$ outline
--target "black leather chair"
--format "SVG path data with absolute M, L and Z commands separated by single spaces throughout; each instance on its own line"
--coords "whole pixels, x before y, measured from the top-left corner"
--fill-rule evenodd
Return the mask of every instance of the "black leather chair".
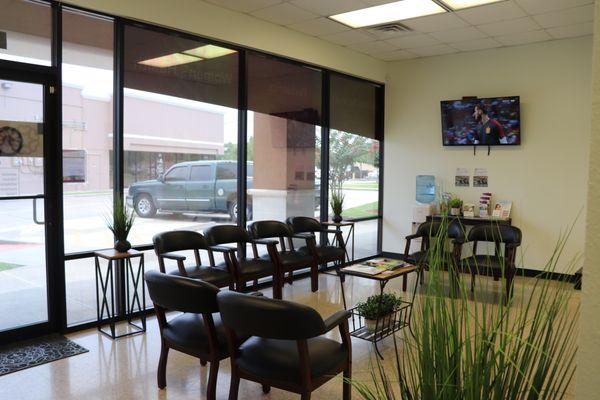
M 456 283 L 458 278 L 458 267 L 460 259 L 461 250 L 461 246 L 464 241 L 464 227 L 459 223 L 455 221 L 448 222 L 428 221 L 419 225 L 416 233 L 405 237 L 406 243 L 404 255 L 404 260 L 417 266 L 419 273 L 421 284 L 424 280 L 424 272 L 429 266 L 429 257 L 432 246 L 432 242 L 439 238 L 445 242 L 447 238 L 452 240 L 452 251 L 448 252 L 444 247 L 441 260 L 449 271 L 455 275 Z M 421 238 L 420 250 L 410 253 L 412 240 Z M 403 289 L 406 290 L 406 276 L 404 276 Z M 446 225 L 447 227 L 446 231 L 442 231 Z
M 247 281 L 253 281 L 255 287 L 259 278 L 269 277 L 273 277 L 273 297 L 277 298 L 281 298 L 281 285 L 279 282 L 279 275 L 275 261 L 275 254 L 277 241 L 264 239 L 251 239 L 247 231 L 235 225 L 215 225 L 207 230 L 205 233 L 212 251 L 223 253 L 225 263 L 216 265 L 219 268 L 227 268 L 234 273 L 237 291 L 245 291 Z M 267 248 L 269 256 L 266 258 L 260 258 L 256 248 L 256 244 L 265 245 Z M 253 255 L 248 258 L 246 244 L 253 244 Z M 235 247 L 227 246 L 223 246 L 226 244 L 235 244 Z
M 222 291 L 217 297 L 220 310 L 228 335 L 231 356 L 231 383 L 229 399 L 234 400 L 238 398 L 239 379 L 245 379 L 262 384 L 265 393 L 273 387 L 301 394 L 303 400 L 308 400 L 314 390 L 341 372 L 347 380 L 351 378 L 351 343 L 348 325 L 349 311 L 340 311 L 325 320 L 313 309 L 307 306 L 287 301 L 255 297 L 234 292 Z M 322 336 L 336 327 L 339 327 L 342 343 Z M 343 400 L 349 400 L 351 396 L 350 384 L 344 379 L 343 386 Z M 243 334 L 250 338 L 239 346 L 238 339 Z
M 293 271 L 310 267 L 311 273 L 311 288 L 312 292 L 318 291 L 318 265 L 316 259 L 309 254 L 295 250 L 293 246 L 293 233 L 288 225 L 279 221 L 256 221 L 249 225 L 249 231 L 253 239 L 277 239 L 279 242 L 279 247 L 274 254 L 280 275 L 279 282 L 283 285 L 285 281 L 285 274 L 288 273 L 290 284 L 293 282 Z M 255 253 L 258 250 L 254 249 Z
M 467 242 L 473 243 L 472 256 L 461 260 L 464 266 L 470 270 L 472 278 L 471 283 L 471 291 L 474 291 L 475 279 L 475 275 L 484 273 L 493 275 L 497 281 L 502 273 L 506 280 L 506 295 L 508 300 L 512 295 L 513 280 L 516 268 L 515 263 L 517 250 L 522 241 L 522 233 L 520 229 L 514 226 L 494 224 L 474 226 L 467 234 Z M 494 254 L 490 255 L 477 255 L 477 245 L 481 242 L 494 243 Z M 504 250 L 501 249 L 504 244 Z
M 154 249 L 158 259 L 160 272 L 166 273 L 165 260 L 173 260 L 177 262 L 177 270 L 170 272 L 173 275 L 199 279 L 212 284 L 218 287 L 228 287 L 233 288 L 234 277 L 227 265 L 221 268 L 216 268 L 213 255 L 206 239 L 202 234 L 192 231 L 170 231 L 157 234 L 153 237 Z M 186 267 L 185 264 L 186 257 L 176 253 L 181 251 L 193 251 L 195 260 L 195 265 Z M 200 250 L 204 250 L 208 252 L 210 266 L 203 266 L 201 261 Z
M 144 277 L 157 315 L 161 336 L 161 350 L 157 375 L 158 387 L 162 389 L 166 387 L 166 368 L 169 349 L 173 349 L 200 359 L 202 366 L 210 361 L 210 367 L 207 394 L 208 400 L 214 400 L 219 366 L 219 361 L 229 357 L 229 348 L 227 341 L 226 332 L 221 319 L 217 302 L 217 294 L 220 290 L 215 286 L 199 280 L 165 274 L 157 271 L 147 271 Z M 184 313 L 169 320 L 165 317 L 166 311 L 178 311 Z
M 294 233 L 293 237 L 306 240 L 306 245 L 299 248 L 298 251 L 309 254 L 315 258 L 318 264 L 326 264 L 332 261 L 338 269 L 346 266 L 346 251 L 344 238 L 340 231 L 328 229 L 315 218 L 309 217 L 298 216 L 296 217 L 289 217 L 286 221 Z M 316 245 L 316 235 L 321 233 L 327 234 L 331 233 L 335 234 L 336 239 L 335 241 L 337 245 L 332 245 L 328 243 L 321 245 Z

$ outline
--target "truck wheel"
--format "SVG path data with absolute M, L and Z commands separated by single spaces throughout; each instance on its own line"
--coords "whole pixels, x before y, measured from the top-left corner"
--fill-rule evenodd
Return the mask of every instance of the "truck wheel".
M 232 201 L 229 206 L 229 212 L 230 216 L 233 221 L 237 221 L 238 215 L 238 210 L 237 201 Z M 248 207 L 246 211 L 246 219 L 251 221 L 252 217 L 252 208 Z
M 149 218 L 155 216 L 157 211 L 152 199 L 149 195 L 143 194 L 136 198 L 134 205 L 134 208 L 138 216 L 142 218 Z

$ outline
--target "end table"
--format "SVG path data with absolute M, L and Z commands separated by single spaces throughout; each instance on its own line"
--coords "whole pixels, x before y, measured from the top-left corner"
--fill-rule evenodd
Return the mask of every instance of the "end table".
M 113 249 L 95 252 L 97 312 L 98 330 L 112 339 L 138 334 L 146 331 L 146 317 L 143 313 L 145 309 L 145 285 L 143 280 L 144 272 L 144 252 L 133 250 L 121 253 Z M 125 316 L 129 325 L 134 328 L 134 331 L 119 335 L 116 334 L 115 325 L 117 321 L 115 310 L 115 287 L 116 274 L 120 268 L 124 268 L 125 282 Z M 132 322 L 134 311 L 140 312 L 141 326 Z M 110 327 L 110 332 L 104 331 L 102 322 L 105 317 Z M 104 274 L 101 266 L 100 259 L 107 260 L 108 264 Z M 140 258 L 136 269 L 131 261 L 135 258 Z M 140 299 L 139 286 L 141 286 L 141 302 Z M 130 280 L 131 278 L 132 289 L 130 294 Z M 110 305 L 107 297 L 110 296 Z

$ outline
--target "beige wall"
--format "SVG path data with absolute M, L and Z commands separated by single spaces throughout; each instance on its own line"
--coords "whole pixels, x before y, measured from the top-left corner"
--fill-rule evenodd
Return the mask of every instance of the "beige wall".
M 403 252 L 404 238 L 411 230 L 412 208 L 415 203 L 415 175 L 431 174 L 444 183 L 446 189 L 475 204 L 481 193 L 490 190 L 496 200 L 513 200 L 513 222 L 523 230 L 524 267 L 536 269 L 543 267 L 561 230 L 569 226 L 586 203 L 587 177 L 590 118 L 591 37 L 414 60 L 390 64 L 386 93 L 385 195 L 384 200 L 384 251 Z M 475 157 L 472 148 L 442 148 L 440 112 L 440 101 L 470 96 L 483 97 L 521 95 L 523 145 L 511 148 L 492 148 L 491 156 L 487 156 L 487 148 L 479 148 Z M 454 188 L 454 176 L 457 167 L 483 167 L 489 170 L 489 188 Z M 576 226 L 565 255 L 570 257 L 583 250 L 584 226 L 583 217 Z
M 167 26 L 220 40 L 253 48 L 322 66 L 354 75 L 382 82 L 385 80 L 386 64 L 382 61 L 286 28 L 198 0 L 71 0 L 65 2 L 116 15 L 123 16 Z
M 587 214 L 586 229 L 585 258 L 584 262 L 585 268 L 581 300 L 580 337 L 577 368 L 576 387 L 576 399 L 585 400 L 598 398 L 600 391 L 600 380 L 598 376 L 600 365 L 600 271 L 597 264 L 600 259 L 600 205 L 600 24 L 596 23 L 593 47 L 594 60 L 593 65 L 592 96 L 592 124 L 589 153 L 588 203 L 590 206 Z M 596 2 L 596 22 L 600 16 L 600 3 Z

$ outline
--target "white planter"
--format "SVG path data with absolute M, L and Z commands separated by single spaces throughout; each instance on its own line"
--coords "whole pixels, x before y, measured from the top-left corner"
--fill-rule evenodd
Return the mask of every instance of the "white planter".
M 377 324 L 377 320 L 373 319 L 369 319 L 365 318 L 365 325 L 367 329 L 367 331 L 371 332 L 375 332 L 376 330 L 380 331 L 381 330 L 389 327 L 392 323 L 393 313 L 390 313 L 390 314 L 383 316 L 379 318 L 379 322 Z
M 461 208 L 451 208 L 450 210 L 450 214 L 453 216 L 459 216 L 461 211 Z

